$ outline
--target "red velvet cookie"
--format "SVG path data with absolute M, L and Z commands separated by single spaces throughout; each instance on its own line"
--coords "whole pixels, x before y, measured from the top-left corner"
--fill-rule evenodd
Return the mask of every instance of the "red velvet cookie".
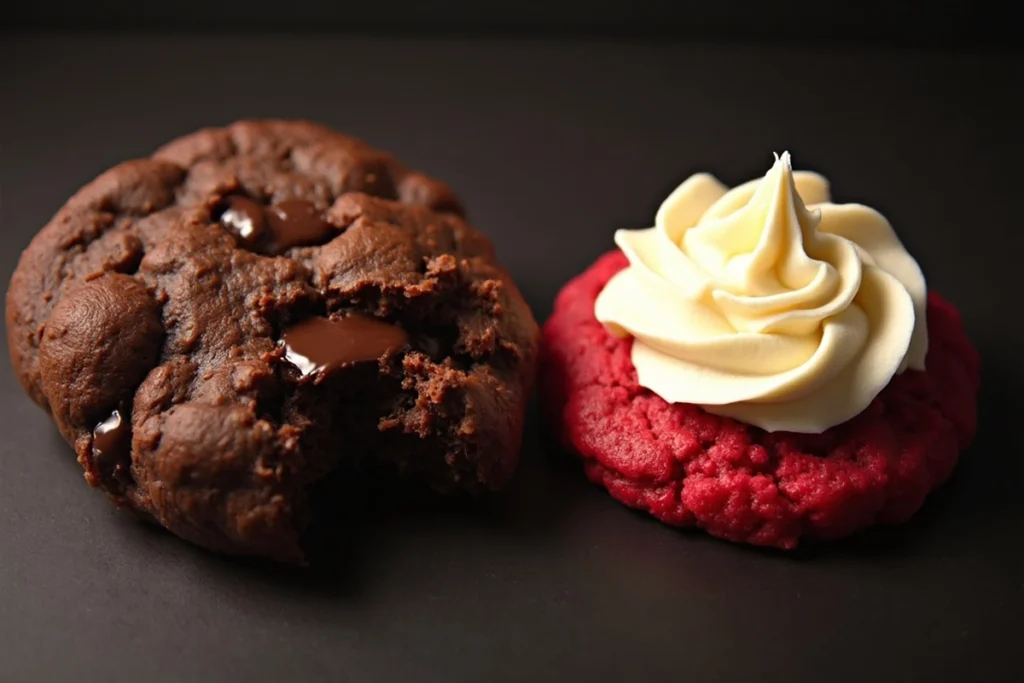
M 614 337 L 594 317 L 595 300 L 610 278 L 629 263 L 621 251 L 608 253 L 562 289 L 556 301 L 554 313 L 544 326 L 541 378 L 545 408 L 564 445 L 582 458 L 588 479 L 605 487 L 614 498 L 672 525 L 695 526 L 723 539 L 792 550 L 802 538 L 836 538 L 876 524 L 904 522 L 919 509 L 928 493 L 948 478 L 960 454 L 975 434 L 979 357 L 965 335 L 956 308 L 934 293 L 929 294 L 927 309 L 929 348 L 925 371 L 908 370 L 896 376 L 860 416 L 818 434 L 774 433 L 711 414 L 696 405 L 671 404 L 639 385 L 630 354 L 633 340 Z

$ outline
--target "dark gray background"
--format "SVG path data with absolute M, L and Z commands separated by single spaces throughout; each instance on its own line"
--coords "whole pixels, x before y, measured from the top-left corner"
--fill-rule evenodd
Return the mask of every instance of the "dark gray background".
M 22 395 L 7 363 L 0 364 L 0 681 L 445 681 L 988 681 L 1021 680 L 1020 636 L 1024 631 L 1024 502 L 1022 482 L 1020 262 L 1024 241 L 1020 209 L 1024 64 L 1020 59 L 862 48 L 824 49 L 502 41 L 372 41 L 322 37 L 8 36 L 0 48 L 0 275 L 7 280 L 21 249 L 71 192 L 105 168 L 194 128 L 249 116 L 301 116 L 320 120 L 395 152 L 409 163 L 447 180 L 464 196 L 474 222 L 490 234 L 541 320 L 547 315 L 558 286 L 611 246 L 613 229 L 648 225 L 661 198 L 690 172 L 707 168 L 732 184 L 765 172 L 773 151 L 792 150 L 796 166 L 826 173 L 840 201 L 865 200 L 888 215 L 936 288 L 958 305 L 984 360 L 979 436 L 949 483 L 909 525 L 790 554 L 759 551 L 668 528 L 617 505 L 557 454 L 534 418 L 528 428 L 521 471 L 507 494 L 474 509 L 381 489 L 354 494 L 336 563 L 305 573 L 218 558 L 130 520 L 83 482 L 80 468 L 45 416 Z
M 171 2 L 144 2 L 137 0 L 25 0 L 10 3 L 0 19 L 0 26 L 166 30 L 170 27 L 221 33 L 247 30 L 363 33 L 368 32 L 476 35 L 487 34 L 581 35 L 658 37 L 662 39 L 743 40 L 833 43 L 843 41 L 1009 48 L 1020 43 L 1020 26 L 1014 1 L 1002 0 L 710 0 L 389 0 L 385 2 L 338 0 L 178 0 Z

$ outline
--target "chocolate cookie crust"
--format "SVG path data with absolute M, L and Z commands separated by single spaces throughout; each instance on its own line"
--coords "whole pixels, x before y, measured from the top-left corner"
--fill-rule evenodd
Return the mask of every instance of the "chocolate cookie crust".
M 300 535 L 309 522 L 307 489 L 344 462 L 387 462 L 443 491 L 500 489 L 514 469 L 535 364 L 538 330 L 528 308 L 484 236 L 465 223 L 462 206 L 446 185 L 403 166 L 389 155 L 316 124 L 290 121 L 242 121 L 222 129 L 206 129 L 172 142 L 147 159 L 127 162 L 107 171 L 72 197 L 24 251 L 7 294 L 8 343 L 14 368 L 29 396 L 49 413 L 74 449 L 90 483 L 105 490 L 115 502 L 159 523 L 183 538 L 220 552 L 303 562 Z M 357 335 L 358 344 L 328 344 Z

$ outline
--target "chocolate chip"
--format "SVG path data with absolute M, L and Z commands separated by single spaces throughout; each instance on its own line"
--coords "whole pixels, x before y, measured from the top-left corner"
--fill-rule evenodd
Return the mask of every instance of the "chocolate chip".
M 275 251 L 282 252 L 292 247 L 322 243 L 334 232 L 334 228 L 323 218 L 322 214 L 313 203 L 303 200 L 286 200 L 266 208 L 266 218 L 272 233 Z
M 376 360 L 390 350 L 400 348 L 408 343 L 408 335 L 403 329 L 364 315 L 353 314 L 341 319 L 313 318 L 289 328 L 283 335 L 286 359 L 298 368 L 303 377 L 330 370 L 349 363 Z
M 241 196 L 231 196 L 226 199 L 226 206 L 219 219 L 224 228 L 237 237 L 243 246 L 249 249 L 253 249 L 266 237 L 266 217 L 262 206 L 249 198 Z
M 95 470 L 104 482 L 119 483 L 123 488 L 132 481 L 130 470 L 131 460 L 131 433 L 129 421 L 123 418 L 118 410 L 114 410 L 108 417 L 97 425 L 93 431 L 92 458 Z

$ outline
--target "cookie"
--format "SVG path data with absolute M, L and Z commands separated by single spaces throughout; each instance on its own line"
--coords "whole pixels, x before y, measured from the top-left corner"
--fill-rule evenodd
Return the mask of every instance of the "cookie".
M 120 164 L 79 190 L 35 237 L 20 259 L 6 298 L 8 340 L 13 367 L 30 397 L 47 411 L 75 451 L 89 481 L 121 505 L 195 543 L 221 553 L 260 556 L 288 563 L 304 563 L 302 536 L 310 524 L 309 488 L 343 466 L 369 464 L 421 479 L 440 492 L 499 490 L 514 470 L 535 367 L 539 332 L 528 308 L 485 237 L 466 222 L 461 204 L 446 185 L 400 164 L 391 155 L 313 123 L 297 121 L 242 121 L 221 129 L 206 129 L 176 140 L 145 159 Z
M 588 479 L 606 488 L 616 500 L 674 526 L 695 527 L 730 541 L 792 550 L 802 538 L 836 539 L 875 524 L 904 522 L 920 508 L 928 493 L 948 478 L 975 430 L 979 359 L 964 333 L 957 310 L 934 292 L 927 298 L 929 347 L 925 371 L 898 374 L 861 415 L 818 434 L 768 432 L 689 404 L 669 403 L 640 385 L 630 355 L 633 339 L 614 336 L 594 317 L 595 300 L 611 278 L 629 264 L 625 256 L 618 251 L 608 253 L 563 288 L 557 297 L 554 312 L 543 327 L 540 381 L 545 410 L 565 447 L 580 456 Z

